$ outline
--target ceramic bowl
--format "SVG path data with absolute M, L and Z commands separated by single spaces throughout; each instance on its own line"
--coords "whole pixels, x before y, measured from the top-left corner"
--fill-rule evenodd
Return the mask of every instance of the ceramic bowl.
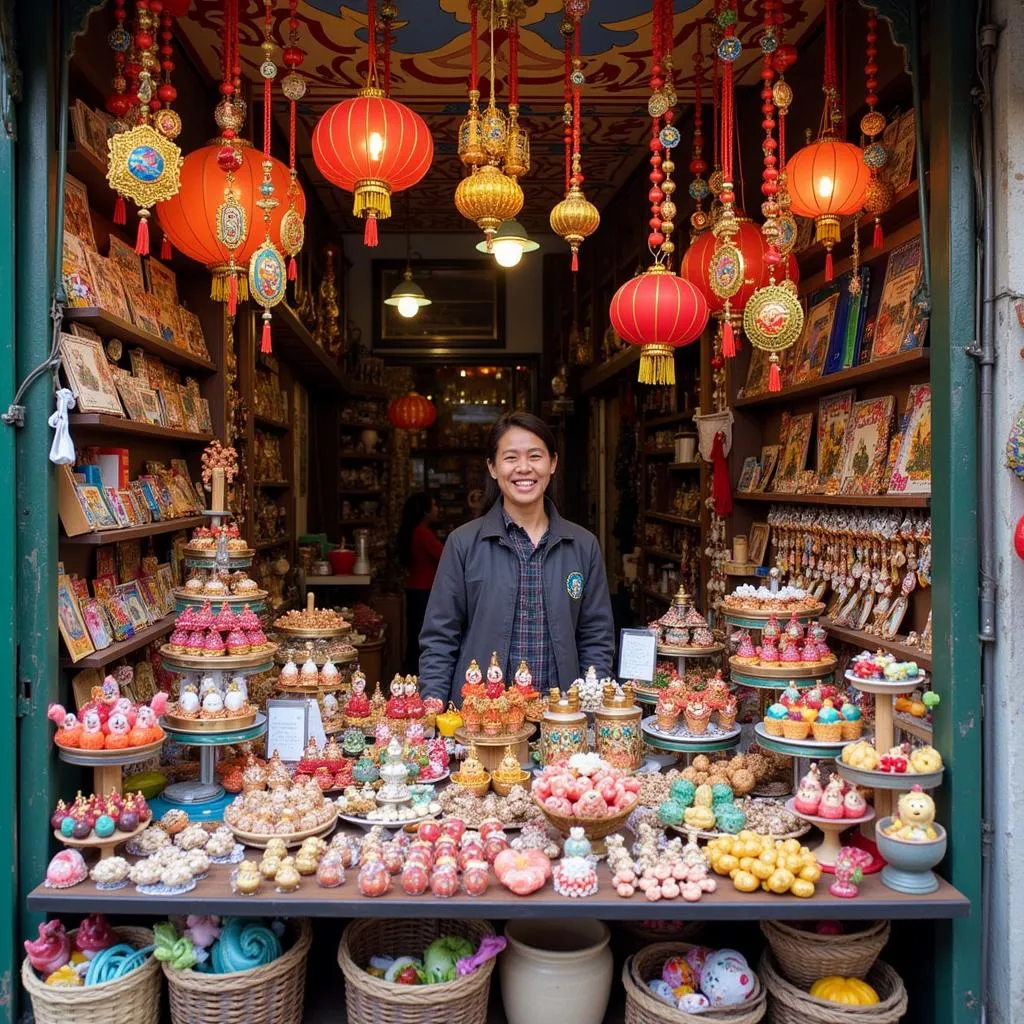
M 895 891 L 918 895 L 934 892 L 939 887 L 939 880 L 931 869 L 941 862 L 947 850 L 947 835 L 945 829 L 937 824 L 933 826 L 939 835 L 934 841 L 912 842 L 885 835 L 883 829 L 891 825 L 892 817 L 886 817 L 876 822 L 876 839 L 879 851 L 887 863 L 881 874 L 882 882 Z

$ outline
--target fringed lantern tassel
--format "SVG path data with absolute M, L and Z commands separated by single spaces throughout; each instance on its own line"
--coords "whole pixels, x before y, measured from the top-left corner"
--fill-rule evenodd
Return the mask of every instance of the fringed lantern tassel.
M 294 256 L 289 257 L 287 276 L 289 281 L 297 281 L 297 262 Z
M 147 257 L 150 253 L 150 239 L 148 219 L 149 217 L 149 211 L 144 209 L 139 209 L 139 220 L 135 250 L 138 255 Z
M 263 315 L 263 326 L 261 338 L 261 353 L 268 354 L 272 353 L 271 330 L 271 313 L 267 309 Z
M 884 247 L 884 233 L 880 217 L 876 216 L 875 219 L 873 239 L 873 248 L 880 249 Z
M 169 261 L 173 256 L 173 250 L 169 239 L 165 234 L 162 239 L 160 256 L 162 260 Z
M 833 269 L 833 260 L 832 251 L 831 247 L 827 250 L 825 264 L 825 278 L 826 282 L 831 282 L 834 276 Z
M 377 247 L 379 243 L 376 214 L 371 213 L 366 216 L 364 227 L 364 245 L 367 247 Z
M 651 385 L 674 385 L 676 381 L 674 355 L 674 350 L 670 345 L 654 344 L 642 346 L 638 379 L 639 383 Z
M 736 342 L 732 325 L 730 320 L 727 316 L 723 323 L 722 340 L 722 350 L 724 358 L 735 358 L 737 351 Z
M 119 194 L 115 202 L 113 218 L 114 225 L 126 225 L 126 206 L 124 197 Z
M 571 261 L 571 271 L 574 273 L 578 272 L 579 265 L 578 258 L 578 249 L 573 248 L 572 252 Z
M 238 293 L 238 284 L 237 275 L 232 267 L 229 273 L 228 297 L 227 302 L 227 311 L 229 316 L 234 317 L 237 311 Z
M 776 393 L 781 391 L 781 375 L 778 354 L 772 353 L 769 358 L 770 366 L 768 388 L 769 392 Z

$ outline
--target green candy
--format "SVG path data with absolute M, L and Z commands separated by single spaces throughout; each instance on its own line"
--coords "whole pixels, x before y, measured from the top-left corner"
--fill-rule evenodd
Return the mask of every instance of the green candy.
M 670 789 L 670 795 L 672 800 L 680 804 L 684 809 L 692 806 L 695 798 L 696 786 L 688 780 L 683 778 L 678 778 L 672 782 Z
M 674 800 L 669 800 L 661 803 L 658 808 L 658 817 L 660 822 L 664 825 L 679 825 L 683 821 L 685 809 L 682 804 Z
M 712 806 L 716 807 L 723 804 L 731 804 L 734 799 L 734 794 L 732 789 L 728 784 L 717 783 L 712 786 Z
M 714 807 L 716 825 L 720 831 L 735 834 L 741 831 L 746 826 L 746 815 L 736 804 L 731 802 L 726 804 L 721 804 Z

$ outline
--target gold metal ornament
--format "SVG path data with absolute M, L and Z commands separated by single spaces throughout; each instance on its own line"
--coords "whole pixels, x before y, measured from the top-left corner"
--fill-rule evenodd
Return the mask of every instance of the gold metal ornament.
M 746 304 L 743 315 L 744 333 L 755 347 L 770 352 L 778 352 L 790 347 L 801 335 L 804 322 L 804 310 L 792 290 L 782 285 L 771 284 L 755 291 Z
M 157 203 L 172 198 L 180 190 L 180 173 L 184 161 L 179 147 L 149 124 L 141 124 L 136 127 L 108 139 L 108 162 L 107 179 L 109 186 L 144 210 Z
M 471 90 L 469 94 L 469 108 L 466 115 L 459 128 L 458 143 L 458 151 L 461 162 L 466 166 L 477 167 L 485 163 L 487 159 L 483 141 L 483 129 L 479 104 L 480 94 L 478 90 Z
M 506 147 L 503 166 L 506 174 L 514 178 L 524 177 L 530 170 L 530 141 L 528 131 L 518 123 L 518 106 L 510 104 Z
M 515 179 L 505 174 L 494 164 L 486 164 L 461 180 L 455 191 L 455 204 L 461 215 L 477 224 L 485 234 L 489 249 L 495 233 L 502 221 L 514 218 L 522 208 L 524 200 L 522 189 Z
M 600 224 L 600 214 L 596 207 L 588 201 L 579 185 L 574 182 L 564 198 L 551 211 L 549 220 L 552 231 L 569 244 L 572 254 L 576 255 L 583 240 L 594 232 Z

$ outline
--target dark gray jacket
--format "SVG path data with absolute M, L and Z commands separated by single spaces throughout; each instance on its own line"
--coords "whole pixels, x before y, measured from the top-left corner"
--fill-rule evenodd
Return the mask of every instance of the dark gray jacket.
M 483 516 L 454 530 L 446 541 L 430 595 L 420 636 L 419 675 L 422 695 L 457 700 L 469 662 L 475 658 L 484 670 L 493 651 L 497 651 L 500 665 L 507 666 L 518 589 L 520 562 L 508 539 L 500 500 Z M 597 539 L 587 530 L 561 517 L 550 501 L 545 501 L 550 524 L 543 564 L 546 615 L 558 684 L 564 691 L 593 664 L 600 678 L 613 674 L 614 626 L 605 568 Z

